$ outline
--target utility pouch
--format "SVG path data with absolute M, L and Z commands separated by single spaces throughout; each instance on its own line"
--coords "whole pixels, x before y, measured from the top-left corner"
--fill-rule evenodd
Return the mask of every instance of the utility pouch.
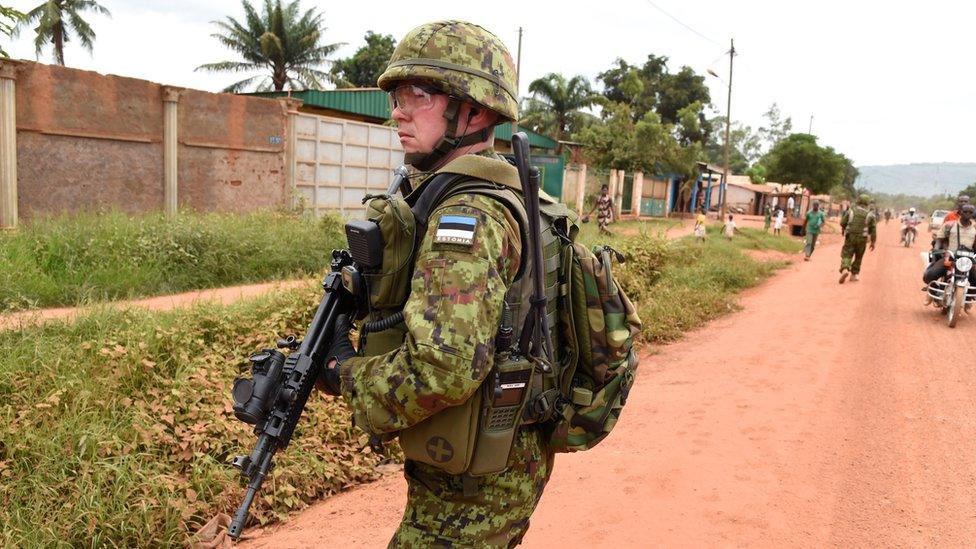
M 467 473 L 471 476 L 480 476 L 501 472 L 506 469 L 524 409 L 529 399 L 535 369 L 533 363 L 525 357 L 496 356 L 496 362 L 488 380 L 481 387 L 482 396 L 481 417 L 475 448 L 475 456 Z
M 477 390 L 473 396 L 460 405 L 444 409 L 422 422 L 400 432 L 399 441 L 406 459 L 428 464 L 452 475 L 458 475 L 467 472 L 472 461 L 478 429 L 478 422 L 482 405 L 483 390 Z
M 366 220 L 377 225 L 382 236 L 382 249 L 381 254 L 371 250 L 371 263 L 380 265 L 363 273 L 369 289 L 369 302 L 372 309 L 398 309 L 402 307 L 408 295 L 412 267 L 411 263 L 416 243 L 416 223 L 414 215 L 406 201 L 401 196 L 381 195 L 368 195 L 363 199 L 366 206 Z M 375 247 L 375 243 L 370 242 L 370 247 Z

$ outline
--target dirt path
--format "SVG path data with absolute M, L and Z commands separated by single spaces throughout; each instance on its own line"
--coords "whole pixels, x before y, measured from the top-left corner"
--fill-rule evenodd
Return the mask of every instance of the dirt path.
M 56 319 L 72 319 L 95 307 L 142 307 L 152 310 L 167 310 L 188 306 L 197 301 L 216 301 L 223 304 L 228 304 L 243 298 L 255 296 L 277 289 L 298 287 L 310 283 L 312 279 L 302 280 L 278 281 L 265 283 L 203 290 L 136 300 L 110 302 L 89 307 L 73 307 L 32 310 L 14 313 L 0 314 L 0 331 L 40 323 Z
M 976 369 L 968 355 L 955 358 L 950 351 L 976 335 L 976 316 L 964 315 L 956 329 L 949 329 L 935 309 L 921 307 L 919 246 L 911 250 L 897 246 L 897 227 L 883 226 L 880 246 L 866 258 L 861 282 L 837 285 L 838 242 L 820 248 L 809 263 L 800 262 L 741 299 L 745 310 L 715 322 L 642 361 L 640 378 L 621 422 L 609 439 L 591 452 L 558 456 L 554 474 L 523 545 L 530 548 L 688 546 L 974 546 L 976 537 Z M 280 527 L 253 539 L 246 547 L 384 546 L 399 521 L 404 499 L 403 479 L 393 475 L 320 503 Z

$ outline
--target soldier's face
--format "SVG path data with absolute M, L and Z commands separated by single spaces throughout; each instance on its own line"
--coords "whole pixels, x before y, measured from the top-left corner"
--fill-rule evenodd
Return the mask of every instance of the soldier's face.
M 405 153 L 430 153 L 446 132 L 447 122 L 443 115 L 448 103 L 448 97 L 444 94 L 434 93 L 429 95 L 429 102 L 425 102 L 422 108 L 393 108 L 392 117 L 397 123 L 398 136 Z

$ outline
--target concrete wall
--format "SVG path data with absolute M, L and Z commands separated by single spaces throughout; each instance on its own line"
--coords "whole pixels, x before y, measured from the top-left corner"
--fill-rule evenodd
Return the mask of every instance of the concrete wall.
M 756 193 L 750 189 L 744 188 L 729 184 L 726 188 L 726 204 L 729 206 L 734 206 L 746 209 L 746 213 L 752 214 L 755 208 Z
M 285 175 L 286 114 L 279 102 L 271 100 L 256 100 L 252 97 L 187 90 L 179 95 L 179 142 L 178 193 L 180 207 L 198 210 L 246 211 L 264 207 L 285 205 L 287 197 Z
M 147 81 L 30 62 L 1 61 L 15 70 L 17 177 L 17 203 L 21 219 L 41 214 L 116 208 L 132 213 L 162 209 L 164 197 L 164 95 L 177 100 L 177 122 L 176 172 L 178 205 L 182 209 L 240 211 L 288 204 L 286 148 L 288 141 L 288 118 L 285 101 L 178 89 Z
M 162 207 L 162 105 L 159 86 L 148 82 L 35 63 L 23 63 L 17 68 L 16 91 L 16 108 L 18 183 L 18 208 L 22 219 L 41 213 L 53 213 L 109 206 L 132 212 Z

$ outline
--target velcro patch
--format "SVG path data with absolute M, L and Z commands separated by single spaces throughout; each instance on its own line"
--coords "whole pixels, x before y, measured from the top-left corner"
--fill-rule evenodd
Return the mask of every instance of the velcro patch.
M 477 223 L 477 219 L 471 216 L 453 215 L 442 215 L 439 220 L 434 238 L 434 243 L 458 244 L 471 246 L 474 242 L 474 236 Z

